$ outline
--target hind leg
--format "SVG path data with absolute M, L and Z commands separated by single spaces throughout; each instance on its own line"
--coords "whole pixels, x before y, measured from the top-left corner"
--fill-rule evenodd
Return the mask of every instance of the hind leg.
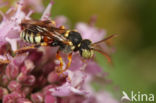
M 64 72 L 69 69 L 70 66 L 72 61 L 72 53 L 71 53 L 69 54 L 68 55 L 68 65 L 67 63 L 66 68 L 61 72 Z
M 4 60 L 0 59 L 0 64 L 7 64 L 11 62 L 8 60 Z
M 31 50 L 37 48 L 41 46 L 48 46 L 49 44 L 44 42 L 44 43 L 39 44 L 35 44 L 30 46 L 23 47 L 15 51 L 15 54 L 17 54 L 25 52 L 29 50 Z
M 10 61 L 6 53 L 4 54 L 6 58 L 6 60 L 0 59 L 0 64 L 9 64 L 10 62 Z
M 56 55 L 57 61 L 58 59 L 60 63 L 58 68 L 56 68 L 56 72 L 60 74 L 62 73 L 63 69 L 63 60 L 60 54 L 60 51 L 58 50 Z

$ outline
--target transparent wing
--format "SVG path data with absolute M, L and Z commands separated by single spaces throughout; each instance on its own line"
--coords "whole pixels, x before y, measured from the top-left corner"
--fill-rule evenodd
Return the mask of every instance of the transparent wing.
M 21 25 L 25 27 L 23 28 L 26 29 L 35 33 L 39 33 L 44 36 L 46 36 L 52 39 L 56 39 L 64 43 L 68 44 L 69 41 L 61 34 L 66 32 L 66 31 L 65 29 L 57 28 L 52 23 L 50 20 L 43 21 L 31 20 L 26 20 L 22 22 Z

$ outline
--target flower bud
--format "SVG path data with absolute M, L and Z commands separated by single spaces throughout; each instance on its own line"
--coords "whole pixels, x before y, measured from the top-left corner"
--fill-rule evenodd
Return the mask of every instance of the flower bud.
M 36 93 L 31 95 L 31 100 L 35 103 L 43 103 L 43 95 L 40 93 Z
M 10 81 L 8 87 L 9 90 L 11 91 L 20 90 L 21 88 L 21 84 L 19 82 L 15 81 Z
M 2 99 L 4 95 L 7 95 L 8 94 L 8 90 L 5 88 L 0 87 L 0 99 Z
M 10 65 L 8 65 L 5 72 L 8 78 L 8 79 L 12 80 L 16 78 L 19 72 L 19 69 L 17 67 Z
M 24 81 L 23 82 L 24 85 L 26 85 L 30 86 L 34 84 L 36 80 L 35 77 L 36 76 L 30 75 L 28 76 L 26 76 L 26 80 Z

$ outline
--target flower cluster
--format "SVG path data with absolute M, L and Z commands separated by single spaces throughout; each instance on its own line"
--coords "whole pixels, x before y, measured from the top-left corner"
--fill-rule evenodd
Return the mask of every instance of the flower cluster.
M 26 10 L 25 4 L 30 4 L 36 6 L 35 11 L 41 11 L 42 7 L 41 7 L 41 0 L 35 0 L 39 2 L 35 2 L 31 3 L 33 0 L 20 0 L 15 8 L 10 8 L 5 14 L 1 13 L 3 17 L 3 19 L 0 24 L 0 62 L 9 60 L 9 62 L 4 63 L 0 65 L 0 102 L 7 103 L 118 103 L 109 93 L 105 91 L 97 92 L 92 88 L 90 83 L 96 79 L 101 78 L 98 80 L 105 80 L 101 82 L 107 82 L 104 78 L 106 75 L 106 73 L 103 73 L 100 67 L 92 60 L 88 60 L 87 62 L 83 62 L 79 54 L 75 53 L 72 60 L 71 67 L 67 71 L 60 75 L 57 74 L 55 70 L 59 63 L 55 57 L 57 48 L 45 47 L 41 47 L 37 49 L 29 50 L 30 51 L 19 55 L 14 55 L 14 51 L 26 44 L 20 39 L 19 34 L 21 31 L 20 24 L 22 20 L 27 19 L 31 19 L 30 16 L 32 13 L 32 11 Z M 81 33 L 83 38 L 91 39 L 94 42 L 101 40 L 105 36 L 105 31 L 97 28 L 95 26 L 84 23 L 78 23 L 75 28 Z M 42 15 L 41 20 L 50 19 L 50 13 L 53 3 L 52 1 L 47 7 Z M 55 18 L 56 26 L 64 25 L 67 20 L 64 16 L 59 16 Z M 66 59 L 63 53 L 62 55 L 64 60 L 64 65 L 66 65 Z M 94 35 L 98 34 L 98 36 Z

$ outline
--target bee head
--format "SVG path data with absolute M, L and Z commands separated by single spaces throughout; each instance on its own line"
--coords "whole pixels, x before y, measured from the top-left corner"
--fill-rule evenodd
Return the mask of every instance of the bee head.
M 94 54 L 94 51 L 91 47 L 91 41 L 87 39 L 83 39 L 85 40 L 82 40 L 79 46 L 79 51 L 81 56 L 86 59 L 92 58 Z

